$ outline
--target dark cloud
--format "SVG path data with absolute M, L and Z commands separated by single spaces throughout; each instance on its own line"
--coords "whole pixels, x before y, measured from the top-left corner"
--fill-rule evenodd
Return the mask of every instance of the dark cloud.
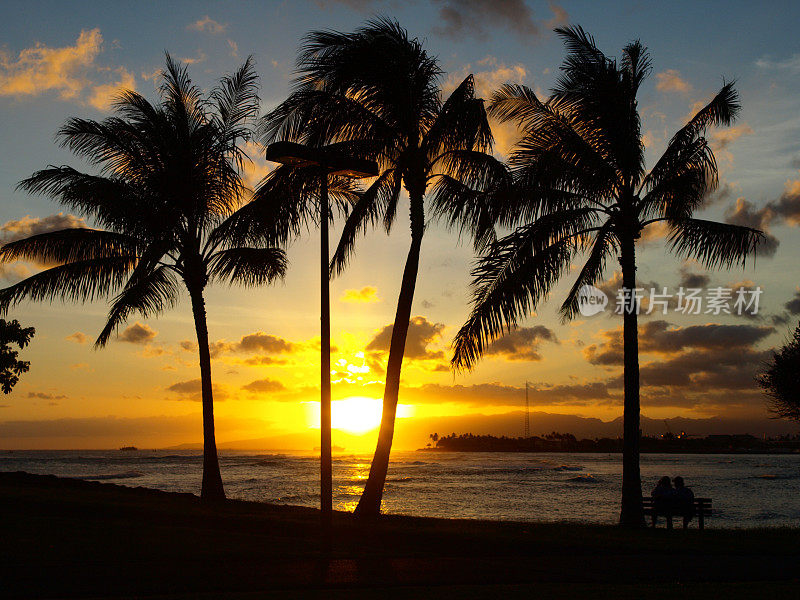
M 257 332 L 242 337 L 238 345 L 238 350 L 245 352 L 255 352 L 259 351 L 273 354 L 293 352 L 297 347 L 297 345 L 289 341 L 279 337 L 261 332 Z
M 27 396 L 29 398 L 35 399 L 50 400 L 58 400 L 65 399 L 68 397 L 64 395 L 57 395 L 49 393 L 41 392 L 29 392 Z
M 744 198 L 739 197 L 734 204 L 729 206 L 725 213 L 725 222 L 731 224 L 759 229 L 765 233 L 766 238 L 761 243 L 758 248 L 758 254 L 767 257 L 774 256 L 780 243 L 776 237 L 768 232 L 770 224 L 775 220 L 775 214 L 769 204 L 763 207 L 759 208 Z
M 241 387 L 244 390 L 253 393 L 271 393 L 284 391 L 287 388 L 279 381 L 268 378 L 263 378 L 265 379 L 255 380 Z
M 542 325 L 538 325 L 533 327 L 519 328 L 501 337 L 486 348 L 485 355 L 492 355 L 501 356 L 509 360 L 523 360 L 540 361 L 542 358 L 538 351 L 542 342 L 550 342 L 557 343 L 557 338 L 552 330 Z
M 758 351 L 744 347 L 720 348 L 711 350 L 686 352 L 665 360 L 649 363 L 640 367 L 640 377 L 643 386 L 648 386 L 688 388 L 694 394 L 712 392 L 723 390 L 756 390 L 754 378 L 763 363 L 771 355 L 770 351 Z M 738 399 L 730 398 L 734 402 Z
M 262 352 L 268 354 L 290 354 L 317 342 L 310 342 L 306 344 L 298 344 L 277 336 L 259 331 L 244 336 L 237 342 L 229 342 L 223 339 L 209 343 L 210 354 L 212 358 L 231 353 L 251 353 Z M 243 361 L 250 365 L 262 364 L 282 364 L 287 361 L 272 358 L 262 355 Z M 197 343 L 191 340 L 180 341 L 180 347 L 187 352 L 197 352 Z
M 735 350 L 749 347 L 775 332 L 774 327 L 745 324 L 739 325 L 726 325 L 711 323 L 701 325 L 682 327 L 675 327 L 662 319 L 645 323 L 639 327 L 639 349 L 641 353 L 676 354 L 689 349 L 703 350 L 724 349 Z M 605 340 L 599 344 L 593 344 L 584 348 L 583 354 L 590 363 L 598 365 L 622 365 L 624 354 L 622 327 L 601 332 Z
M 768 202 L 760 208 L 743 198 L 738 198 L 734 205 L 730 206 L 726 212 L 726 222 L 757 228 L 765 232 L 767 239 L 758 250 L 766 256 L 774 255 L 779 245 L 777 238 L 769 233 L 769 228 L 776 225 L 787 224 L 793 226 L 800 226 L 800 180 L 787 182 L 783 193 L 776 199 Z
M 705 273 L 697 273 L 693 272 L 684 264 L 680 269 L 680 277 L 679 286 L 685 288 L 706 288 L 710 282 L 710 276 Z
M 150 327 L 149 325 L 136 322 L 125 329 L 118 337 L 119 341 L 135 344 L 144 344 L 150 342 L 157 336 L 158 332 Z
M 785 307 L 788 312 L 792 315 L 800 315 L 800 288 L 795 293 L 791 300 L 785 303 Z
M 442 360 L 446 356 L 442 350 L 429 350 L 428 346 L 440 339 L 445 326 L 441 323 L 432 323 L 422 316 L 415 316 L 410 320 L 405 349 L 404 358 L 415 360 Z M 391 323 L 384 327 L 369 343 L 365 348 L 367 352 L 376 353 L 384 353 L 389 351 L 393 327 Z
M 493 382 L 466 386 L 457 384 L 452 385 L 426 384 L 421 386 L 403 387 L 401 399 L 408 398 L 415 404 L 445 403 L 449 402 L 474 405 L 492 405 L 505 406 L 524 405 L 525 388 Z M 529 390 L 529 400 L 533 405 L 591 404 L 600 401 L 608 401 L 610 397 L 607 386 L 601 382 L 584 383 L 549 386 L 542 384 L 533 385 Z
M 434 0 L 434 4 L 440 6 L 439 13 L 440 25 L 435 28 L 437 33 L 459 40 L 470 36 L 484 40 L 495 29 L 504 29 L 512 32 L 520 39 L 529 43 L 536 41 L 545 33 L 554 27 L 568 21 L 566 10 L 551 2 L 549 6 L 552 16 L 548 19 L 537 19 L 534 13 L 524 0 Z
M 202 401 L 202 395 L 201 378 L 189 380 L 175 383 L 167 387 L 167 391 L 174 393 L 179 399 L 183 400 Z M 227 389 L 220 385 L 216 384 L 212 384 L 212 389 L 214 400 L 223 401 L 229 397 Z
M 764 339 L 775 331 L 773 327 L 744 324 L 740 325 L 726 325 L 710 323 L 702 325 L 682 327 L 673 327 L 665 321 L 660 320 L 647 323 L 640 327 L 639 345 L 641 351 L 664 353 L 676 353 L 688 348 L 703 349 L 719 349 L 748 347 Z

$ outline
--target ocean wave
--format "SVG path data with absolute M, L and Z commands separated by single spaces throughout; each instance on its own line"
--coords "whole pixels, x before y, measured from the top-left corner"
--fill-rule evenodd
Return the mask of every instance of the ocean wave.
M 568 481 L 578 483 L 600 483 L 593 475 L 589 474 L 584 474 L 586 475 L 581 475 L 569 478 Z
M 413 480 L 413 478 L 411 477 L 399 477 L 395 478 L 389 478 L 385 481 L 390 482 L 408 482 Z
M 138 478 L 144 476 L 144 473 L 137 471 L 128 471 L 128 472 L 109 474 L 102 474 L 81 476 L 77 476 L 74 478 L 85 480 L 98 480 L 127 479 Z
M 582 471 L 584 467 L 580 466 L 561 465 L 552 469 L 552 470 L 556 471 L 565 472 L 571 472 Z

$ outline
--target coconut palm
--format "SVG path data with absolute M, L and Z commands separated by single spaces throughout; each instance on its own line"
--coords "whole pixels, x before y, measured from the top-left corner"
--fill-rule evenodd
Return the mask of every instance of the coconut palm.
M 710 269 L 744 263 L 762 237 L 761 231 L 692 217 L 718 183 L 717 165 L 704 133 L 709 126 L 731 124 L 740 108 L 733 83 L 724 83 L 720 92 L 673 136 L 664 153 L 648 173 L 645 169 L 641 125 L 636 96 L 651 67 L 647 49 L 638 41 L 625 46 L 620 62 L 605 56 L 596 46 L 593 38 L 578 26 L 555 30 L 564 39 L 568 53 L 550 98 L 542 101 L 528 87 L 505 85 L 493 97 L 489 112 L 503 121 L 515 121 L 524 134 L 509 158 L 514 193 L 498 193 L 479 201 L 468 195 L 458 210 L 479 229 L 492 221 L 513 231 L 503 238 L 490 243 L 473 270 L 474 297 L 471 314 L 455 338 L 452 365 L 458 369 L 472 368 L 488 344 L 512 328 L 541 303 L 579 255 L 587 257 L 560 310 L 564 321 L 576 316 L 581 288 L 602 280 L 608 259 L 619 259 L 624 289 L 624 438 L 621 524 L 637 526 L 643 522 L 639 462 L 640 418 L 637 309 L 633 291 L 636 286 L 636 245 L 644 229 L 658 222 L 667 227 L 669 248 L 679 256 L 695 259 Z
M 46 194 L 96 224 L 98 228 L 70 228 L 36 235 L 6 244 L 0 251 L 0 261 L 29 260 L 52 266 L 0 292 L 0 307 L 3 311 L 24 299 L 86 301 L 114 294 L 106 324 L 95 343 L 101 348 L 131 315 L 154 316 L 178 302 L 181 282 L 190 296 L 199 350 L 204 440 L 202 500 L 216 501 L 225 499 L 215 442 L 211 369 L 204 290 L 211 281 L 248 285 L 264 284 L 284 275 L 286 264 L 284 252 L 265 243 L 243 246 L 232 245 L 218 230 L 246 198 L 247 190 L 240 173 L 247 156 L 241 144 L 251 136 L 250 128 L 258 112 L 257 79 L 249 58 L 235 74 L 226 77 L 206 96 L 192 83 L 185 68 L 167 56 L 159 103 L 154 105 L 134 91 L 124 91 L 115 103 L 115 115 L 101 122 L 72 118 L 58 132 L 61 144 L 99 168 L 99 174 L 83 173 L 69 166 L 47 167 L 18 184 L 28 192 Z
M 265 141 L 290 140 L 316 146 L 328 143 L 346 145 L 349 154 L 378 161 L 381 173 L 352 206 L 330 266 L 332 274 L 342 272 L 352 255 L 358 236 L 380 221 L 388 232 L 394 223 L 403 187 L 409 193 L 411 242 L 404 269 L 390 345 L 379 437 L 365 489 L 355 513 L 367 517 L 379 514 L 392 443 L 403 356 L 409 325 L 425 225 L 425 196 L 431 185 L 446 185 L 446 175 L 456 171 L 469 175 L 468 163 L 482 164 L 484 150 L 491 146 L 491 135 L 482 101 L 475 98 L 473 76 L 468 76 L 444 102 L 440 86 L 442 74 L 435 58 L 429 55 L 418 40 L 414 39 L 396 22 L 379 18 L 352 33 L 319 31 L 308 34 L 298 59 L 298 75 L 292 95 L 264 119 Z

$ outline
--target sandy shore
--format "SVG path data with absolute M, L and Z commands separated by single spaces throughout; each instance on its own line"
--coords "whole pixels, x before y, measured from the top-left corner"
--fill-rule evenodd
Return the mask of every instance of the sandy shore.
M 697 531 L 665 530 L 630 532 L 611 527 L 386 517 L 369 524 L 356 523 L 349 514 L 336 513 L 329 553 L 321 546 L 318 512 L 312 509 L 233 501 L 215 510 L 201 505 L 197 496 L 19 473 L 0 473 L 0 597 L 195 598 L 452 598 L 638 598 L 797 597 L 800 558 L 800 530 L 715 530 Z

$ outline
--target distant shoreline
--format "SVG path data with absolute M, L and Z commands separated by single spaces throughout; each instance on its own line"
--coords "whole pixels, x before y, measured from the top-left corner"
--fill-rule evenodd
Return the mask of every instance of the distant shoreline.
M 520 454 L 524 453 L 539 454 L 622 454 L 622 450 L 610 450 L 606 451 L 594 450 L 577 450 L 573 449 L 563 450 L 512 450 L 490 449 L 476 449 L 462 450 L 446 448 L 419 448 L 418 451 L 433 452 L 476 453 L 487 453 Z M 800 455 L 800 450 L 710 450 L 706 451 L 696 450 L 642 450 L 639 454 L 670 454 L 701 455 L 774 455 L 778 456 L 795 455 Z

